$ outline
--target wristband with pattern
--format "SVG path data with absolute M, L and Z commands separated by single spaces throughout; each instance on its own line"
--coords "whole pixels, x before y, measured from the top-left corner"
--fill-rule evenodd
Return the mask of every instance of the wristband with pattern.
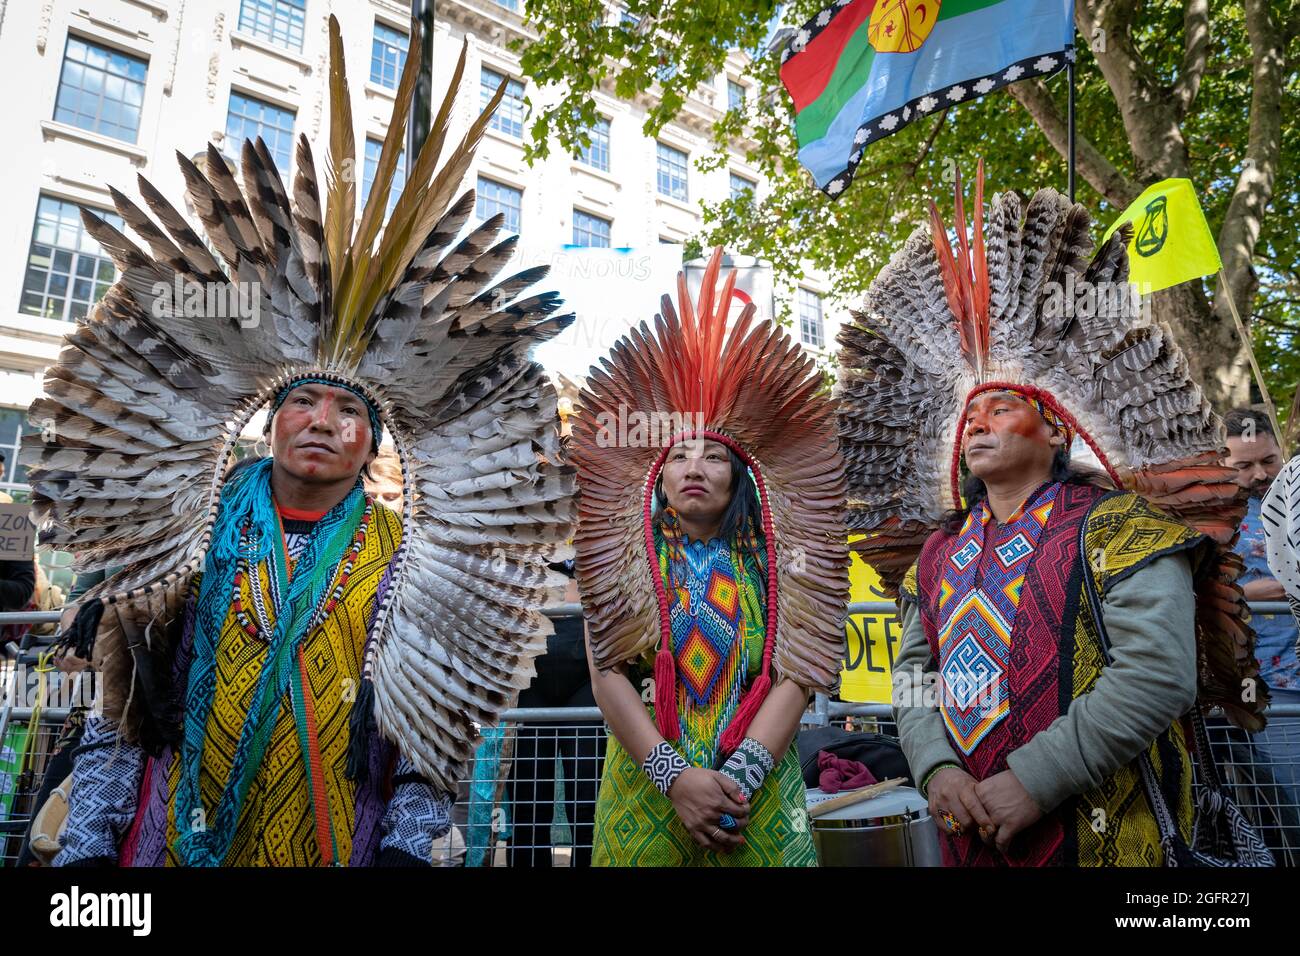
M 769 750 L 759 741 L 746 737 L 720 769 L 720 772 L 734 779 L 748 800 L 760 789 L 765 779 L 774 770 L 775 762 Z
M 643 762 L 642 769 L 660 792 L 666 796 L 677 777 L 691 765 L 667 742 L 661 741 L 649 753 Z

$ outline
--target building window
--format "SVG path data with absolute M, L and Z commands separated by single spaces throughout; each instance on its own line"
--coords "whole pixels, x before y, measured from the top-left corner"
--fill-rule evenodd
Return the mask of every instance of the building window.
M 229 103 L 225 145 L 227 154 L 238 160 L 245 139 L 254 140 L 260 135 L 274 159 L 281 175 L 287 177 L 290 169 L 295 113 L 232 90 Z
M 524 115 L 524 86 L 519 80 L 509 79 L 503 98 L 495 113 L 489 123 L 489 127 L 516 138 L 522 138 Z M 503 81 L 507 79 L 504 75 L 484 67 L 481 72 L 481 108 L 485 108 Z
M 661 49 L 657 51 L 657 59 L 656 76 L 660 83 L 664 83 L 671 79 L 677 73 L 677 65 L 674 59 L 671 51 Z
M 609 248 L 611 244 L 610 239 L 611 221 L 574 209 L 573 218 L 572 244 L 576 246 L 603 248 Z
M 797 295 L 797 301 L 800 329 L 800 340 L 805 344 L 818 348 L 824 348 L 825 344 L 821 296 L 807 289 L 799 288 Z
M 303 48 L 305 9 L 306 0 L 241 0 L 238 29 L 276 45 L 301 52 Z
M 399 78 L 404 68 L 409 44 L 409 37 L 405 34 L 377 21 L 374 26 L 370 77 L 371 81 L 386 88 L 396 90 Z
M 382 150 L 382 141 L 367 136 L 365 144 L 361 198 L 363 210 L 374 182 Z M 399 155 L 390 188 L 385 216 L 385 220 L 391 215 L 406 181 L 405 156 L 404 150 Z
M 25 314 L 55 319 L 74 321 L 85 316 L 93 304 L 103 297 L 116 278 L 116 270 L 112 261 L 85 229 L 76 204 L 42 194 L 39 199 L 19 310 Z M 102 219 L 120 230 L 125 229 L 122 219 L 114 213 L 96 210 Z
M 657 146 L 657 189 L 660 194 L 682 201 L 688 201 L 687 165 L 688 157 L 687 153 L 659 142 Z
M 147 69 L 147 61 L 68 35 L 54 117 L 58 121 L 107 136 L 133 143 L 137 140 Z
M 517 12 L 518 10 L 518 0 L 494 0 L 497 4 L 509 10 Z
M 605 118 L 601 117 L 587 131 L 590 137 L 590 145 L 582 149 L 579 155 L 579 161 L 594 168 L 607 172 L 610 168 L 610 120 Z
M 522 191 L 480 176 L 477 181 L 476 216 L 481 220 L 485 220 L 499 212 L 504 214 L 505 219 L 503 225 L 506 230 L 515 233 L 520 233 L 520 217 L 522 202 Z
M 733 199 L 740 199 L 745 198 L 747 193 L 751 199 L 756 195 L 757 190 L 755 182 L 745 177 L 732 172 L 730 175 L 730 197 Z
M 743 109 L 745 104 L 746 96 L 746 88 L 742 84 L 728 79 L 728 108 L 732 110 Z
M 634 29 L 640 26 L 641 18 L 625 9 L 620 11 L 619 21 L 620 25 L 629 26 Z
M 0 482 L 10 491 L 16 486 L 26 487 L 26 466 L 19 463 L 22 435 L 39 431 L 38 427 L 28 422 L 26 409 L 0 408 L 0 453 L 4 458 L 3 465 L 0 465 Z

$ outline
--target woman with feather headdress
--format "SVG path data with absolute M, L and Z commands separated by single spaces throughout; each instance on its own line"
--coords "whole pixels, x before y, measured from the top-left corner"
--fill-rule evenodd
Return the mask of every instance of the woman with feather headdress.
M 1258 727 L 1268 691 L 1259 683 L 1230 546 L 1242 506 L 1230 472 L 1218 464 L 1224 429 L 1193 381 L 1169 330 L 1141 315 L 1128 293 L 1127 231 L 1119 230 L 1087 262 L 1089 214 L 1051 189 L 1040 190 L 1024 208 L 1015 192 L 994 197 L 986 224 L 980 163 L 971 238 L 957 181 L 956 251 L 933 203 L 930 226 L 919 228 L 873 283 L 857 322 L 841 331 L 841 435 L 849 478 L 849 527 L 867 534 L 855 547 L 902 596 L 903 637 L 895 661 L 895 712 L 904 753 L 931 807 L 947 865 L 1152 865 L 1189 862 L 1193 817 L 1191 749 L 1203 735 L 1198 705 L 1218 705 L 1240 724 Z M 1075 442 L 1088 445 L 1107 474 L 1087 475 L 1070 461 Z
M 843 465 L 835 440 L 832 407 L 814 363 L 778 326 L 754 324 L 751 303 L 728 330 L 734 272 L 718 291 L 721 248 L 708 263 L 695 304 L 679 274 L 677 310 L 666 295 L 652 332 L 644 323 L 616 345 L 601 369 L 593 368 L 574 419 L 572 451 L 580 488 L 577 579 L 588 621 L 593 690 L 611 731 L 596 813 L 593 865 L 652 866 L 707 865 L 815 865 L 800 767 L 791 743 L 812 689 L 831 690 L 838 680 L 845 639 L 843 620 L 848 594 Z
M 553 294 L 522 294 L 545 269 L 494 281 L 518 239 L 493 244 L 503 219 L 494 217 L 456 241 L 475 204 L 472 190 L 452 203 L 501 90 L 438 167 L 466 52 L 386 226 L 383 222 L 421 58 L 417 23 L 368 202 L 354 233 L 353 131 L 338 23 L 330 17 L 330 157 L 324 217 L 310 145 L 300 138 L 291 198 L 263 141 L 243 143 L 243 189 L 211 145 L 206 172 L 178 157 L 210 247 L 146 179 L 139 187 L 157 222 L 116 190 L 116 207 L 151 255 L 89 211 L 82 217 L 122 271 L 121 279 L 69 336 L 30 415 L 48 425 L 26 447 L 42 540 L 77 551 L 77 570 L 119 567 L 84 598 L 70 637 L 103 675 L 102 715 L 89 720 L 74 771 L 62 865 L 428 865 L 480 725 L 494 725 L 528 680 L 551 626 L 539 610 L 558 581 L 546 564 L 565 554 L 572 523 L 572 470 L 557 466 L 556 397 L 529 351 L 568 325 Z M 391 435 L 402 470 L 400 510 L 389 510 L 365 492 L 361 472 L 375 456 L 383 430 Z M 271 456 L 237 471 L 225 468 L 246 423 L 267 405 Z M 252 318 L 192 312 L 180 300 L 252 303 Z M 215 287 L 220 296 L 172 296 L 171 289 Z

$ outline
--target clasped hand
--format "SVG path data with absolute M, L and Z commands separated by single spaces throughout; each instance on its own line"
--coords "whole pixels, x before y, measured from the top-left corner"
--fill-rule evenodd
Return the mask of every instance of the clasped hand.
M 748 823 L 749 805 L 736 782 L 726 775 L 712 770 L 693 767 L 682 771 L 667 793 L 677 814 L 694 840 L 702 847 L 717 852 L 730 853 L 746 842 L 740 832 Z M 729 832 L 721 829 L 718 822 L 724 813 L 729 814 L 736 820 L 737 830 Z
M 979 782 L 960 768 L 952 767 L 941 770 L 932 777 L 928 789 L 931 816 L 942 832 L 947 830 L 941 811 L 946 811 L 955 817 L 963 832 L 975 832 L 985 843 L 995 846 L 999 852 L 1006 853 L 1013 838 L 1042 817 L 1042 811 L 1012 772 L 1008 769 Z

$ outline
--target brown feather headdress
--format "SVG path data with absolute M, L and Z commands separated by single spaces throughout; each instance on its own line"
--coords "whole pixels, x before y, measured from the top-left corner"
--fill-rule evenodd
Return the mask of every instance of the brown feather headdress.
M 945 513 L 960 504 L 958 470 L 967 406 L 975 394 L 1013 388 L 1047 408 L 1090 446 L 1116 486 L 1133 492 L 1212 539 L 1217 547 L 1217 566 L 1198 583 L 1198 641 L 1203 703 L 1222 705 L 1240 726 L 1257 726 L 1268 695 L 1263 689 L 1254 701 L 1242 701 L 1243 681 L 1259 676 L 1244 598 L 1235 581 L 1243 565 L 1231 548 L 1246 504 L 1231 471 L 1220 465 L 1225 430 L 1194 380 L 1169 327 L 1143 313 L 1128 286 L 1127 231 L 1119 229 L 1091 255 L 1090 215 L 1053 189 L 1039 190 L 1025 206 L 1014 191 L 995 196 L 984 214 L 982 161 L 976 184 L 973 237 L 968 237 L 960 177 L 956 185 L 956 250 L 933 203 L 928 226 L 919 226 L 871 285 L 860 312 L 840 332 L 839 424 L 849 483 L 848 528 L 866 535 L 853 548 L 879 572 L 888 590 L 895 590 Z
M 566 550 L 573 522 L 573 470 L 559 466 L 556 396 L 529 352 L 570 324 L 555 293 L 527 293 L 545 268 L 497 279 L 518 239 L 496 240 L 504 219 L 496 215 L 457 240 L 475 205 L 472 190 L 454 199 L 503 90 L 498 91 L 461 141 L 444 150 L 466 55 L 463 48 L 453 80 L 386 224 L 385 216 L 422 56 L 417 22 L 368 199 L 356 228 L 355 140 L 338 22 L 330 16 L 330 135 L 323 198 L 309 141 L 300 136 L 290 192 L 262 140 L 242 144 L 242 187 L 210 144 L 206 171 L 177 154 L 207 245 L 168 200 L 141 176 L 138 187 L 153 217 L 115 190 L 114 205 L 148 252 L 88 210 L 82 218 L 122 272 L 104 299 L 68 336 L 29 417 L 47 427 L 24 443 L 42 542 L 75 551 L 77 570 L 122 568 L 89 595 L 85 606 L 102 612 L 93 654 L 109 680 L 105 708 L 128 739 L 140 739 L 161 720 L 158 685 L 166 676 L 167 625 L 181 613 L 193 575 L 204 566 L 228 464 L 242 429 L 287 384 L 306 377 L 346 385 L 367 400 L 393 438 L 403 471 L 402 536 L 369 634 L 358 706 L 432 783 L 453 790 L 482 725 L 492 725 L 528 683 L 552 625 L 538 610 L 561 580 L 545 565 Z M 256 321 L 187 308 L 170 289 L 215 289 L 221 302 L 252 302 Z
M 749 689 L 721 744 L 724 751 L 736 746 L 771 681 L 771 667 L 806 687 L 830 690 L 837 684 L 844 651 L 848 560 L 843 511 L 845 488 L 843 461 L 836 444 L 833 408 L 813 360 L 777 325 L 754 323 L 755 306 L 747 305 L 730 331 L 726 328 L 735 280 L 734 271 L 717 290 L 722 250 L 718 248 L 707 265 L 697 303 L 691 301 L 683 274 L 678 277 L 678 306 L 665 294 L 652 331 L 645 323 L 618 342 L 600 368 L 592 368 L 574 424 L 572 452 L 580 490 L 577 547 L 577 578 L 587 616 L 594 662 L 602 669 L 646 658 L 658 647 L 657 670 L 672 664 L 672 650 L 667 634 L 669 608 L 654 547 L 651 510 L 655 482 L 672 445 L 694 437 L 719 441 L 737 453 L 752 471 L 762 510 L 768 574 L 767 637 L 762 673 Z M 667 423 L 659 440 L 625 441 L 613 425 L 634 416 Z M 661 733 L 674 739 L 676 704 L 656 707 Z M 676 679 L 669 670 L 667 679 L 656 679 L 656 694 L 672 694 Z

